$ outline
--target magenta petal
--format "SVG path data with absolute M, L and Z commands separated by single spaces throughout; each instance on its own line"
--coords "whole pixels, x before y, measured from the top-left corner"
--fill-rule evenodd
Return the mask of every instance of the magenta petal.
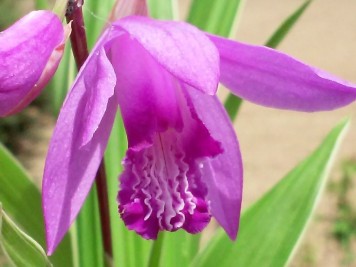
M 177 83 L 170 73 L 169 73 L 150 56 L 147 52 L 136 40 L 132 40 L 129 36 L 125 34 L 112 43 L 110 50 L 110 57 L 116 73 L 117 79 L 116 93 L 128 137 L 129 147 L 139 149 L 148 145 L 152 144 L 153 135 L 158 131 L 164 131 L 167 127 L 180 128 L 182 123 L 176 93 Z
M 58 65 L 62 55 L 64 46 L 64 33 L 62 25 L 58 17 L 49 11 L 34 11 L 22 18 L 9 28 L 0 34 L 0 117 L 10 115 L 19 111 L 29 104 L 41 91 L 53 75 Z
M 54 131 L 50 144 L 45 167 L 43 183 L 43 203 L 46 231 L 46 235 L 48 254 L 52 253 L 76 217 L 91 187 L 105 150 L 117 108 L 117 103 L 114 91 L 116 81 L 114 71 L 103 49 L 97 49 L 90 57 L 82 68 L 63 106 Z
M 210 202 L 212 214 L 227 233 L 231 239 L 235 239 L 238 231 L 242 197 L 243 177 L 243 172 L 241 156 L 238 142 L 233 128 L 226 112 L 219 101 L 216 96 L 210 96 L 202 93 L 196 90 L 189 90 L 189 87 L 186 91 L 189 95 L 197 114 L 214 139 L 221 142 L 222 147 L 224 151 L 215 157 L 207 160 L 208 164 L 204 164 L 203 175 L 208 188 L 208 198 Z
M 145 17 L 127 17 L 118 21 L 113 24 L 114 27 L 118 27 L 129 33 L 132 38 L 137 40 L 151 55 L 154 59 L 171 73 L 179 79 L 192 86 L 208 94 L 215 94 L 217 87 L 219 76 L 219 57 L 218 52 L 210 40 L 198 29 L 188 24 L 182 22 L 164 21 L 153 20 Z
M 302 111 L 314 111 L 331 110 L 346 105 L 355 100 L 356 96 L 356 87 L 330 75 L 330 74 L 307 65 L 293 58 L 278 51 L 265 47 L 244 44 L 215 36 L 209 35 L 210 39 L 214 42 L 220 52 L 221 68 L 221 74 L 220 81 L 229 88 L 235 94 L 242 98 L 261 105 L 269 107 Z

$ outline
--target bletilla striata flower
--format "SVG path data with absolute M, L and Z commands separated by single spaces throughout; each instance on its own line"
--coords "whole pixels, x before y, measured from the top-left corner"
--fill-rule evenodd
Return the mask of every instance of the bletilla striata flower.
M 46 163 L 43 184 L 43 204 L 49 254 L 53 251 L 77 215 L 89 191 L 106 147 L 116 111 L 119 105 L 127 133 L 129 146 L 124 162 L 125 171 L 120 175 L 121 187 L 118 197 L 120 214 L 128 228 L 147 238 L 155 239 L 159 230 L 174 231 L 181 228 L 191 233 L 201 232 L 213 215 L 232 239 L 236 238 L 238 228 L 242 193 L 242 166 L 239 146 L 233 129 L 224 109 L 215 95 L 219 80 L 235 94 L 258 104 L 278 108 L 305 111 L 331 110 L 345 105 L 355 100 L 356 94 L 355 87 L 272 49 L 248 45 L 206 34 L 194 27 L 183 22 L 157 21 L 149 18 L 132 16 L 116 21 L 104 33 L 79 73 L 63 106 L 51 141 Z
M 56 71 L 64 50 L 65 33 L 61 22 L 57 16 L 49 11 L 34 11 L 26 15 L 9 28 L 0 33 L 0 117 L 8 116 L 20 111 L 28 105 L 33 99 L 37 97 Z

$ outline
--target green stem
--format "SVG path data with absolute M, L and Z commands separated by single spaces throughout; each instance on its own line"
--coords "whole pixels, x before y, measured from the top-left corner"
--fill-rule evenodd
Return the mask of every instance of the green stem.
M 151 249 L 150 257 L 148 263 L 148 267 L 157 267 L 159 266 L 160 258 L 161 258 L 162 246 L 164 238 L 164 234 L 165 233 L 161 232 L 158 237 L 156 241 L 155 240 Z
M 57 0 L 55 3 L 54 7 L 52 11 L 59 16 L 59 18 L 63 19 L 65 15 L 67 6 L 68 4 L 68 0 Z

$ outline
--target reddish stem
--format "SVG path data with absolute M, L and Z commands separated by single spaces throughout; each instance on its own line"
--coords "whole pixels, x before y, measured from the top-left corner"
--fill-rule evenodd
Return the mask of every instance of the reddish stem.
M 96 178 L 97 191 L 99 203 L 100 216 L 101 222 L 101 228 L 102 232 L 104 249 L 107 255 L 112 259 L 112 243 L 111 236 L 110 217 L 109 208 L 108 193 L 106 176 L 105 167 L 104 161 L 102 160 L 97 173 Z
M 84 25 L 84 21 L 82 12 L 82 8 L 83 0 L 69 0 L 67 9 L 66 14 L 66 19 L 68 23 L 72 22 L 71 26 L 72 30 L 70 37 L 72 48 L 73 53 L 78 69 L 79 70 L 84 63 L 88 56 L 88 50 L 87 45 L 86 34 Z
M 73 54 L 75 59 L 78 70 L 82 67 L 84 63 L 88 56 L 88 52 L 86 35 L 82 10 L 83 0 L 69 0 L 66 15 L 66 19 L 68 23 L 72 20 L 72 30 L 70 38 L 71 41 Z M 104 161 L 102 161 L 97 172 L 96 177 L 97 192 L 98 196 L 102 234 L 105 253 L 112 258 L 112 247 L 111 234 L 110 221 L 109 210 L 108 195 L 106 177 Z

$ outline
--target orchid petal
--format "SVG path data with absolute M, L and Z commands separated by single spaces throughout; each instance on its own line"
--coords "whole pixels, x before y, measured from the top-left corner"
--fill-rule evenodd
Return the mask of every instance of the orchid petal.
M 45 167 L 43 185 L 43 205 L 46 229 L 46 235 L 48 254 L 52 253 L 76 217 L 91 187 L 104 153 L 117 109 L 117 103 L 114 91 L 116 80 L 114 71 L 103 48 L 95 49 L 82 68 L 61 110 L 50 144 Z
M 64 31 L 61 23 L 58 17 L 54 14 L 48 11 L 34 11 L 25 16 L 5 31 L 0 33 L 0 117 L 13 114 L 21 110 L 29 104 L 42 90 L 53 75 L 58 66 L 64 50 Z
M 196 90 L 190 90 L 189 87 L 186 91 L 198 116 L 215 140 L 219 141 L 224 151 L 214 158 L 208 160 L 208 164 L 204 164 L 203 171 L 203 176 L 208 188 L 208 199 L 210 199 L 212 215 L 216 218 L 219 223 L 225 230 L 231 239 L 235 239 L 238 231 L 242 197 L 242 188 L 243 170 L 241 156 L 238 142 L 230 121 L 224 109 L 216 96 L 210 96 L 202 93 Z
M 145 17 L 131 16 L 120 20 L 114 23 L 112 27 L 117 27 L 127 32 L 131 37 L 139 42 L 151 55 L 154 59 L 176 77 L 195 88 L 209 94 L 214 94 L 216 93 L 219 76 L 219 54 L 212 42 L 198 29 L 186 23 L 169 21 L 159 21 L 150 19 Z
M 209 37 L 217 47 L 220 53 L 221 73 L 220 81 L 230 89 L 235 94 L 242 98 L 260 105 L 277 108 L 311 112 L 312 111 L 331 110 L 348 104 L 354 101 L 356 97 L 356 87 L 333 76 L 321 70 L 314 68 L 278 51 L 262 46 L 249 45 L 233 41 L 220 37 L 209 35 Z
M 180 128 L 182 123 L 176 96 L 176 90 L 173 77 L 147 53 L 147 52 L 136 40 L 132 40 L 128 35 L 123 35 L 113 42 L 110 50 L 111 60 L 115 70 L 117 78 L 116 94 L 124 122 L 129 142 L 129 147 L 139 149 L 148 145 L 152 144 L 153 135 L 158 131 L 162 131 L 169 127 Z

